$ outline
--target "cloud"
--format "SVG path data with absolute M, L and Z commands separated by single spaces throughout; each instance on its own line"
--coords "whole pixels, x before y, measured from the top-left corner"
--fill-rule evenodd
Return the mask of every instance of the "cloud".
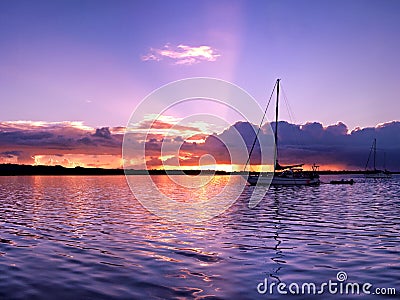
M 17 156 L 21 155 L 21 151 L 16 151 L 16 150 L 14 151 L 8 151 L 0 152 L 0 157 L 9 158 L 14 158 L 12 157 Z
M 125 127 L 114 127 L 92 128 L 80 122 L 19 122 L 0 122 L 0 163 L 43 164 L 59 164 L 72 167 L 77 166 L 120 167 L 122 163 L 121 150 Z M 340 122 L 336 124 L 324 127 L 321 123 L 314 122 L 298 125 L 281 121 L 279 125 L 279 160 L 281 164 L 303 163 L 311 165 L 316 162 L 325 169 L 333 167 L 343 169 L 364 169 L 373 139 L 377 138 L 377 167 L 383 168 L 383 153 L 386 153 L 386 165 L 389 170 L 400 170 L 400 122 L 396 121 L 380 124 L 374 127 L 359 128 L 349 131 L 346 125 Z M 221 132 L 207 135 L 194 126 L 179 125 L 172 133 L 170 129 L 178 125 L 174 119 L 163 118 L 162 122 L 155 123 L 148 136 L 146 130 L 142 130 L 145 121 L 136 124 L 136 130 L 126 134 L 124 138 L 130 141 L 130 146 L 127 152 L 132 153 L 129 165 L 137 169 L 147 166 L 152 168 L 184 166 L 198 166 L 204 156 L 208 154 L 214 157 L 218 164 L 243 164 L 247 158 L 247 154 L 243 152 L 243 143 L 248 150 L 252 146 L 257 126 L 244 122 L 238 122 Z M 271 133 L 268 129 L 268 125 L 264 125 L 258 138 L 262 141 L 271 141 Z M 260 143 L 256 142 L 251 162 L 256 165 L 260 160 Z M 145 165 L 138 154 L 144 146 L 147 162 Z
M 166 59 L 172 62 L 177 65 L 192 65 L 204 61 L 212 62 L 217 60 L 221 56 L 216 50 L 209 46 L 204 45 L 200 46 L 193 46 L 183 45 L 173 46 L 167 43 L 162 49 L 151 48 L 149 54 L 143 55 L 141 59 L 144 61 L 160 61 Z
M 395 121 L 377 125 L 376 127 L 358 128 L 350 132 L 346 125 L 340 122 L 336 124 L 325 127 L 320 123 L 316 122 L 299 125 L 292 124 L 285 122 L 279 122 L 279 152 L 280 162 L 289 164 L 299 162 L 309 164 L 316 163 L 322 165 L 336 165 L 342 168 L 353 169 L 364 169 L 373 140 L 376 138 L 378 143 L 377 156 L 377 167 L 382 168 L 384 152 L 386 155 L 386 165 L 389 169 L 396 170 L 400 170 L 400 121 Z
M 63 156 L 68 154 L 70 161 L 79 156 L 79 162 L 84 163 L 82 159 L 84 156 L 105 155 L 115 156 L 117 160 L 120 160 L 122 139 L 123 135 L 119 133 L 115 133 L 107 127 L 96 129 L 84 125 L 80 122 L 42 122 L 18 121 L 16 122 L 0 122 L 0 162 L 7 163 L 36 164 L 34 163 L 53 161 L 63 165 L 62 155 Z
M 189 126 L 177 124 L 176 123 L 175 121 L 150 120 L 145 120 L 145 121 L 140 122 L 137 127 L 139 129 L 150 129 L 153 133 L 154 131 L 165 132 L 169 132 L 172 128 L 174 132 L 175 131 L 187 132 L 192 133 L 201 131 L 200 130 L 200 129 L 193 126 Z
M 324 127 L 320 122 L 311 122 L 301 125 L 291 124 L 287 122 L 279 122 L 279 160 L 282 165 L 287 164 L 305 163 L 306 165 L 319 164 L 324 169 L 343 169 L 364 170 L 373 139 L 376 138 L 378 143 L 377 154 L 377 168 L 383 168 L 383 157 L 386 153 L 386 167 L 390 170 L 400 170 L 400 121 L 394 121 L 371 127 L 349 131 L 346 125 L 342 122 Z M 185 141 L 180 148 L 179 160 L 175 157 L 168 158 L 164 163 L 172 165 L 198 165 L 200 157 L 205 154 L 211 154 L 219 164 L 242 164 L 246 159 L 244 155 L 233 155 L 240 152 L 241 139 L 244 143 L 249 150 L 255 138 L 256 126 L 245 122 L 238 122 L 218 134 L 208 135 L 203 143 L 190 143 L 190 138 Z M 259 135 L 259 141 L 263 140 L 264 145 L 271 141 L 271 131 L 267 130 L 269 125 L 264 125 Z M 261 156 L 260 142 L 256 142 L 252 156 L 251 164 L 258 164 Z M 273 129 L 276 123 L 271 123 Z
M 107 139 L 111 139 L 111 135 L 110 131 L 108 127 L 102 127 L 104 128 L 100 128 L 96 129 L 95 135 L 94 133 L 93 136 L 95 137 L 99 137 Z
M 223 131 L 222 133 L 209 135 L 201 134 L 195 134 L 186 138 L 186 139 L 179 135 L 173 138 L 165 139 L 159 136 L 149 139 L 146 144 L 146 156 L 154 158 L 155 156 L 162 159 L 158 161 L 151 159 L 152 167 L 155 167 L 155 163 L 159 163 L 158 167 L 170 168 L 183 167 L 193 167 L 211 161 L 205 157 L 212 156 L 217 164 L 222 164 L 229 165 L 233 164 L 237 165 L 244 164 L 248 156 L 247 151 L 252 145 L 255 134 L 255 126 L 245 122 L 239 122 Z M 255 154 L 252 158 L 252 163 L 258 163 L 260 159 L 259 143 L 253 154 Z M 247 146 L 244 146 L 243 139 Z

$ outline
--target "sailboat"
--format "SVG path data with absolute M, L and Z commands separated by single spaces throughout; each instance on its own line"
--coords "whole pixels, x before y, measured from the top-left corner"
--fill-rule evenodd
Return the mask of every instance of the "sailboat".
M 250 185 L 262 184 L 281 185 L 316 185 L 320 183 L 319 175 L 317 174 L 318 166 L 314 164 L 312 167 L 312 171 L 303 171 L 303 164 L 299 164 L 283 166 L 279 164 L 278 159 L 278 125 L 279 103 L 280 83 L 280 79 L 277 79 L 276 84 L 276 97 L 275 120 L 275 129 L 274 136 L 275 140 L 274 151 L 274 170 L 273 174 L 269 173 L 257 173 L 255 174 L 249 173 L 247 180 Z M 250 151 L 248 161 L 249 162 L 252 150 Z M 256 134 L 255 141 L 258 137 Z M 272 174 L 273 176 L 272 181 L 271 178 Z M 247 162 L 245 167 L 247 167 Z
M 365 177 L 368 178 L 390 178 L 392 177 L 391 173 L 387 170 L 385 166 L 386 162 L 386 156 L 384 152 L 384 171 L 376 169 L 376 146 L 377 142 L 375 137 L 368 157 L 368 159 L 365 168 Z M 371 152 L 373 152 L 373 170 L 367 170 L 369 162 L 371 156 Z

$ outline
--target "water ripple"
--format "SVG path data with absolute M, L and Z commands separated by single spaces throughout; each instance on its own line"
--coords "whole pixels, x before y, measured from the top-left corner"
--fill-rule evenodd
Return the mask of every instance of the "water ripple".
M 371 282 L 374 286 L 393 287 L 400 279 L 399 237 L 400 227 L 400 178 L 396 177 L 389 181 L 368 181 L 354 176 L 356 183 L 352 186 L 323 185 L 315 187 L 274 187 L 262 191 L 265 195 L 261 203 L 251 211 L 247 206 L 253 187 L 246 187 L 240 199 L 220 216 L 205 223 L 186 225 L 166 222 L 145 210 L 131 194 L 123 176 L 79 177 L 26 176 L 22 177 L 0 177 L 0 299 L 55 299 L 83 298 L 98 299 L 121 298 L 141 299 L 145 297 L 152 299 L 243 299 L 266 298 L 257 293 L 256 286 L 266 277 L 273 282 L 310 282 L 319 283 L 335 279 L 337 271 L 345 271 L 352 282 Z M 195 192 L 181 190 L 175 194 L 182 202 L 194 198 Z M 223 186 L 228 180 L 220 176 L 215 182 Z M 324 298 L 334 298 L 334 295 L 325 294 Z M 267 295 L 273 300 L 280 295 Z M 138 187 L 143 178 L 137 176 Z M 300 295 L 297 299 L 310 299 Z M 332 178 L 325 177 L 325 183 Z

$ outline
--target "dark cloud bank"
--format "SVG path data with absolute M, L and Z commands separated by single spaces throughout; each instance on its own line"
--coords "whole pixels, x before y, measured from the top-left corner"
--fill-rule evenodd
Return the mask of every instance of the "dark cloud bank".
M 100 154 L 121 155 L 122 134 L 113 135 L 107 127 L 97 129 L 92 133 L 72 125 L 67 122 L 59 124 L 45 124 L 42 126 L 31 126 L 27 123 L 22 125 L 5 122 L 0 124 L 0 158 L 8 158 L 17 157 L 17 162 L 21 164 L 34 164 L 34 155 L 49 155 L 62 156 L 66 154 L 81 154 L 98 155 Z
M 386 153 L 386 165 L 389 170 L 396 171 L 400 170 L 400 121 L 394 121 L 369 128 L 356 129 L 350 132 L 345 124 L 340 123 L 326 127 L 317 122 L 300 125 L 291 124 L 286 122 L 279 122 L 279 155 L 281 164 L 287 164 L 299 162 L 310 164 L 317 163 L 323 167 L 335 165 L 347 169 L 359 170 L 364 168 L 374 137 L 378 142 L 377 166 L 382 168 L 383 160 L 383 153 Z M 16 126 L 0 124 L 0 158 L 8 158 L 17 157 L 19 163 L 33 163 L 32 155 L 62 155 L 70 153 L 91 154 L 108 154 L 121 155 L 122 136 L 121 131 L 105 127 L 89 132 L 66 124 L 54 126 L 50 125 L 42 127 Z M 230 136 L 236 136 L 232 131 L 238 131 L 248 146 L 252 144 L 254 137 L 254 126 L 244 122 L 239 122 L 219 134 L 215 134 L 206 138 L 205 144 L 194 144 L 185 142 L 181 149 L 197 155 L 219 153 L 216 158 L 220 162 L 227 162 L 221 142 L 234 144 L 235 140 L 230 140 Z M 266 132 L 265 124 L 259 138 L 265 138 Z M 153 140 L 147 146 L 159 144 L 162 140 Z M 172 142 L 179 142 L 177 136 Z M 256 144 L 256 156 L 258 151 Z M 276 124 L 272 123 L 273 129 Z
M 283 163 L 292 163 L 294 160 L 310 164 L 315 163 L 322 165 L 340 165 L 350 169 L 364 169 L 374 137 L 377 139 L 377 167 L 382 167 L 384 154 L 386 154 L 386 166 L 392 170 L 400 170 L 400 122 L 396 121 L 380 125 L 370 128 L 356 129 L 350 132 L 345 124 L 341 123 L 329 126 L 324 128 L 321 124 L 316 122 L 303 125 L 296 125 L 285 122 L 278 122 L 279 134 L 278 138 L 281 151 L 279 154 Z
M 358 128 L 349 132 L 347 126 L 340 122 L 338 124 L 325 127 L 320 123 L 316 122 L 309 123 L 302 125 L 297 125 L 282 121 L 278 123 L 279 159 L 281 164 L 303 163 L 308 164 L 316 163 L 322 166 L 336 166 L 344 169 L 363 170 L 367 161 L 374 137 L 377 139 L 377 168 L 383 168 L 384 154 L 386 157 L 386 167 L 390 170 L 400 170 L 400 121 L 395 121 L 379 125 L 375 127 L 363 128 Z M 251 145 L 254 139 L 254 134 L 255 126 L 252 127 L 249 123 L 239 122 L 229 128 L 222 133 L 215 136 L 225 141 L 229 141 L 229 133 L 235 129 L 242 135 L 247 146 Z M 260 133 L 260 138 L 265 138 L 266 126 L 270 125 L 264 125 L 264 129 Z M 258 152 L 257 143 L 254 151 L 256 156 Z M 271 123 L 272 128 L 275 129 L 275 123 Z M 370 163 L 369 167 L 373 167 Z

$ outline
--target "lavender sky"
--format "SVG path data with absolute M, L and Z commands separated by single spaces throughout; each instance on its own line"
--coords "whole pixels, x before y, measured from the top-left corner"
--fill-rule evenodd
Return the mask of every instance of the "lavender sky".
M 210 76 L 232 81 L 247 90 L 264 106 L 275 78 L 282 77 L 297 122 L 319 121 L 326 125 L 342 121 L 351 128 L 369 126 L 399 118 L 400 70 L 400 34 L 399 1 L 180 1 L 17 1 L 0 1 L 0 98 L 4 108 L 0 112 L 0 120 L 67 121 L 82 121 L 92 126 L 114 126 L 125 125 L 131 112 L 139 101 L 154 89 L 171 81 L 194 76 Z M 150 52 L 150 48 L 161 49 L 168 44 L 172 47 L 185 44 L 190 47 L 209 46 L 220 55 L 213 61 L 203 61 L 193 64 L 176 64 L 174 59 L 143 61 L 143 57 Z
M 373 127 L 399 119 L 400 103 L 400 31 L 400 2 L 387 0 L 379 1 L 358 0 L 348 1 L 73 1 L 17 1 L 0 1 L 0 93 L 2 130 L 8 126 L 36 130 L 38 125 L 28 121 L 59 122 L 57 128 L 73 123 L 72 128 L 91 129 L 93 135 L 96 128 L 125 126 L 136 105 L 153 90 L 172 81 L 195 76 L 215 77 L 233 82 L 248 91 L 264 108 L 276 78 L 281 78 L 294 118 L 282 110 L 282 119 L 297 124 L 318 122 L 326 126 L 344 122 L 349 131 L 359 127 Z M 181 109 L 185 114 L 196 113 L 198 108 L 185 106 Z M 21 151 L 9 144 L 2 152 Z M 174 112 L 179 116 L 179 108 Z

